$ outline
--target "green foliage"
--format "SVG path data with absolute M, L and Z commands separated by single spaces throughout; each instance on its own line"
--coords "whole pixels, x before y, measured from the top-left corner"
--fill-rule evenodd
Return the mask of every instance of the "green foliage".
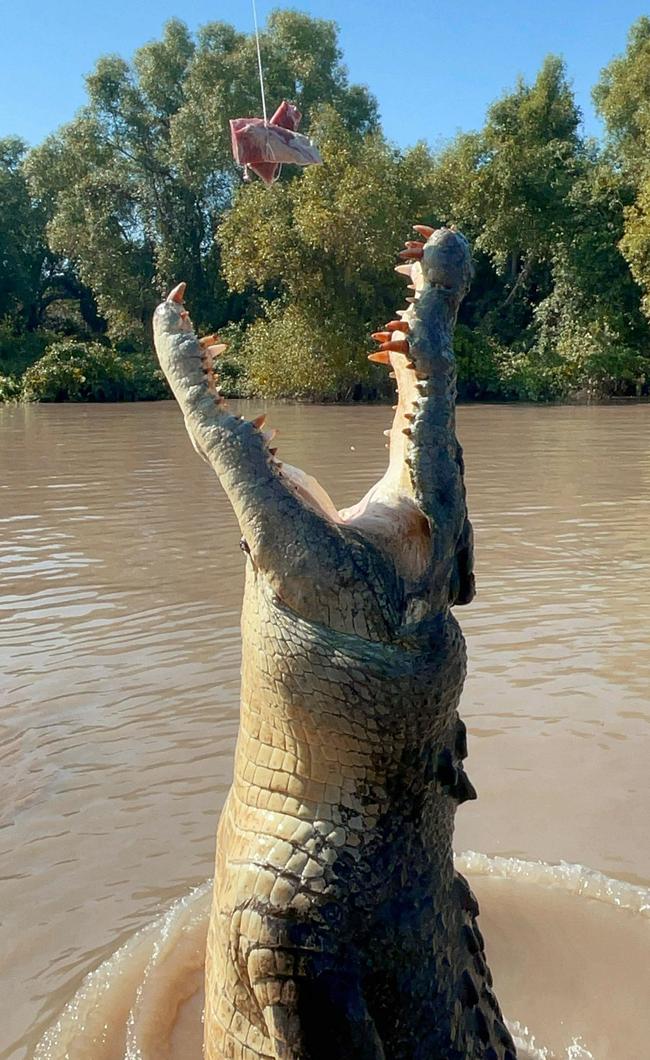
M 0 372 L 9 376 L 20 377 L 27 367 L 42 355 L 48 343 L 48 338 L 43 332 L 29 332 L 17 334 L 9 321 L 5 319 L 0 325 Z
M 297 103 L 325 161 L 302 172 L 287 166 L 275 187 L 243 186 L 232 162 L 228 118 L 259 113 L 255 39 L 223 22 L 211 22 L 193 34 L 177 18 L 167 23 L 161 38 L 139 49 L 130 63 L 114 55 L 101 57 L 87 80 L 87 103 L 75 119 L 31 152 L 17 139 L 0 140 L 0 400 L 13 400 L 18 393 L 41 400 L 110 400 L 160 397 L 168 393 L 148 352 L 150 317 L 161 294 L 184 278 L 194 322 L 200 331 L 219 330 L 230 345 L 219 367 L 225 392 L 336 400 L 389 394 L 387 372 L 366 362 L 371 334 L 403 304 L 404 284 L 392 271 L 401 242 L 412 235 L 412 223 L 456 223 L 473 243 L 477 273 L 461 310 L 456 339 L 460 394 L 468 399 L 549 400 L 649 392 L 650 369 L 650 18 L 641 18 L 631 29 L 627 50 L 606 67 L 593 94 L 608 129 L 604 148 L 580 136 L 580 117 L 562 59 L 549 56 L 531 85 L 521 80 L 491 106 L 483 129 L 459 135 L 435 154 L 423 143 L 399 152 L 381 134 L 375 101 L 364 88 L 349 84 L 334 23 L 289 10 L 275 10 L 260 38 L 270 105 L 285 97 Z
M 21 381 L 14 376 L 5 375 L 0 372 L 0 403 L 10 403 L 18 401 L 21 396 Z
M 0 138 L 0 319 L 15 319 L 21 316 L 26 320 L 33 316 L 40 293 L 42 268 L 47 255 L 43 216 L 30 197 L 23 166 L 27 146 L 17 138 Z
M 351 398 L 362 377 L 368 378 L 370 374 L 363 352 L 363 341 L 340 341 L 346 330 L 346 319 L 329 319 L 330 327 L 315 328 L 311 313 L 300 306 L 290 304 L 285 306 L 275 303 L 266 317 L 258 320 L 247 330 L 243 351 L 248 383 L 251 392 L 273 397 L 281 396 L 302 399 L 320 400 L 333 399 L 347 400 Z
M 457 324 L 454 340 L 454 351 L 457 367 L 458 393 L 462 399 L 477 399 L 503 396 L 503 382 L 501 378 L 500 363 L 502 353 L 495 340 L 478 330 L 470 328 L 462 324 Z
M 606 124 L 610 155 L 618 170 L 624 173 L 634 193 L 632 201 L 628 200 L 625 215 L 625 226 L 620 243 L 620 248 L 628 262 L 634 277 L 644 292 L 642 304 L 646 317 L 650 318 L 650 18 L 643 16 L 631 28 L 626 52 L 612 61 L 602 73 L 600 81 L 594 90 L 594 100 Z
M 99 343 L 84 344 L 76 340 L 61 340 L 51 345 L 43 356 L 25 372 L 22 384 L 22 396 L 24 400 L 49 402 L 72 401 L 93 402 L 98 401 L 150 400 L 169 395 L 160 370 L 156 368 L 152 359 L 139 354 L 127 356 Z
M 650 145 L 650 18 L 643 16 L 634 23 L 629 32 L 627 49 L 624 55 L 616 57 L 602 72 L 600 81 L 593 90 L 594 103 L 605 121 L 610 144 L 617 159 L 633 170 L 647 168 L 649 161 L 648 152 Z
M 515 89 L 491 106 L 486 124 L 481 133 L 460 135 L 435 158 L 430 174 L 431 201 L 437 221 L 453 220 L 468 234 L 478 255 L 484 254 L 492 267 L 489 303 L 482 306 L 481 317 L 494 303 L 493 294 L 501 288 L 502 296 L 498 301 L 503 325 L 499 340 L 511 341 L 512 323 L 516 333 L 526 326 L 530 314 L 512 320 L 508 308 L 514 300 L 525 300 L 543 279 L 544 268 L 571 218 L 567 198 L 578 173 L 583 152 L 577 131 L 580 118 L 562 61 L 550 55 L 546 60 L 533 86 L 520 80 Z
M 394 275 L 395 247 L 412 234 L 412 221 L 425 212 L 428 154 L 421 146 L 405 154 L 395 151 L 376 131 L 361 135 L 344 128 L 331 107 L 322 107 L 314 128 L 325 165 L 308 170 L 298 179 L 277 184 L 270 190 L 258 184 L 240 191 L 218 230 L 224 274 L 230 287 L 258 299 L 265 316 L 249 328 L 243 349 L 249 385 L 266 393 L 317 398 L 342 398 L 362 388 L 375 392 L 382 375 L 369 367 L 363 352 L 371 349 L 369 333 L 390 317 L 403 298 L 403 281 Z
M 116 56 L 103 57 L 87 80 L 88 102 L 78 118 L 33 152 L 28 165 L 33 189 L 49 216 L 49 238 L 53 247 L 76 263 L 81 279 L 92 288 L 112 337 L 143 342 L 159 294 L 183 278 L 188 284 L 195 322 L 201 327 L 220 327 L 228 318 L 228 296 L 219 275 L 219 259 L 213 235 L 218 218 L 230 201 L 235 174 L 231 153 L 228 118 L 258 113 L 255 40 L 222 23 L 207 24 L 194 39 L 181 21 L 173 20 L 166 25 L 163 38 L 139 49 L 130 65 Z M 305 113 L 307 129 L 313 103 L 331 101 L 350 128 L 366 128 L 376 123 L 375 104 L 364 89 L 348 86 L 333 24 L 289 11 L 275 11 L 270 17 L 261 43 L 267 69 L 267 96 L 272 102 L 291 97 Z
M 547 260 L 567 219 L 566 199 L 574 179 L 579 149 L 577 130 L 580 118 L 562 61 L 550 55 L 546 60 L 534 84 L 530 87 L 521 80 L 514 92 L 504 97 L 490 108 L 486 126 L 479 140 L 480 148 L 475 175 L 468 188 L 468 212 L 479 228 L 476 241 L 477 248 L 486 251 L 500 271 L 510 270 L 510 281 L 517 282 L 519 267 L 530 272 L 533 263 Z
M 633 275 L 644 291 L 642 306 L 647 317 L 650 318 L 650 175 L 640 184 L 635 203 L 626 210 L 626 220 L 625 233 L 620 244 L 621 249 L 629 263 Z

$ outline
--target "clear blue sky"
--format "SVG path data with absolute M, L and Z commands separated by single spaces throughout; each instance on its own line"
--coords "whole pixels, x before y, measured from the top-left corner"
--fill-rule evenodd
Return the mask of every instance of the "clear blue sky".
M 379 101 L 384 128 L 390 138 L 403 146 L 424 138 L 432 143 L 481 125 L 488 105 L 514 83 L 518 73 L 531 80 L 548 51 L 565 56 L 588 133 L 599 132 L 589 95 L 603 65 L 624 49 L 628 28 L 640 15 L 650 13 L 649 5 L 629 0 L 452 0 L 310 0 L 288 4 L 257 0 L 260 23 L 274 7 L 291 7 L 339 22 L 341 46 L 353 81 L 367 84 Z M 143 43 L 160 35 L 162 24 L 172 16 L 180 17 L 192 28 L 216 18 L 250 31 L 252 22 L 250 0 L 92 0 L 7 0 L 2 12 L 2 56 L 0 60 L 0 135 L 17 134 L 33 144 L 71 118 L 84 101 L 84 78 L 99 55 L 114 52 L 128 58 Z

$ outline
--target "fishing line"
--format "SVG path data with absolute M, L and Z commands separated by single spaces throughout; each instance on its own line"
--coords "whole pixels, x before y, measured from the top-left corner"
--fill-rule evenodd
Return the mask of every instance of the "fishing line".
M 264 80 L 263 75 L 263 69 L 261 55 L 260 42 L 256 6 L 256 0 L 252 0 L 253 15 L 256 41 L 257 54 L 259 74 L 264 125 L 268 126 L 267 110 L 266 106 Z

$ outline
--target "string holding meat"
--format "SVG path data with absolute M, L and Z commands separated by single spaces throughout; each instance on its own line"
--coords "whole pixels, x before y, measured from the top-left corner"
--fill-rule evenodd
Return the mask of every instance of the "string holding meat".
M 308 137 L 297 132 L 302 115 L 296 106 L 284 100 L 267 123 L 262 118 L 242 118 L 230 120 L 233 155 L 236 162 L 244 167 L 245 177 L 249 169 L 260 177 L 267 186 L 271 186 L 278 178 L 283 163 L 304 166 L 323 163 L 318 150 Z

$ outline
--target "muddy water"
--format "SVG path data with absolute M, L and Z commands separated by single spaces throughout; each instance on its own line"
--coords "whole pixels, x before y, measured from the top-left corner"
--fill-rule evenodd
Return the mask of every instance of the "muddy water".
M 149 406 L 45 407 L 0 410 L 0 950 L 3 967 L 0 995 L 0 1057 L 28 1057 L 41 1034 L 92 969 L 211 872 L 216 818 L 228 786 L 237 720 L 240 597 L 243 565 L 235 523 L 213 476 L 187 443 L 176 407 L 168 403 Z M 575 862 L 634 885 L 603 897 L 587 873 L 571 891 L 551 888 L 543 870 L 510 862 L 507 874 L 476 881 L 511 1018 L 545 1029 L 554 1055 L 642 1060 L 650 1054 L 647 1008 L 650 944 L 643 886 L 650 883 L 649 813 L 650 563 L 650 406 L 592 408 L 469 407 L 460 409 L 459 429 L 466 452 L 470 503 L 477 536 L 479 597 L 459 614 L 469 643 L 470 671 L 463 702 L 471 738 L 469 767 L 480 801 L 463 806 L 457 818 L 457 847 L 530 862 Z M 285 458 L 316 473 L 341 506 L 357 499 L 382 470 L 386 408 L 281 407 L 270 410 Z

